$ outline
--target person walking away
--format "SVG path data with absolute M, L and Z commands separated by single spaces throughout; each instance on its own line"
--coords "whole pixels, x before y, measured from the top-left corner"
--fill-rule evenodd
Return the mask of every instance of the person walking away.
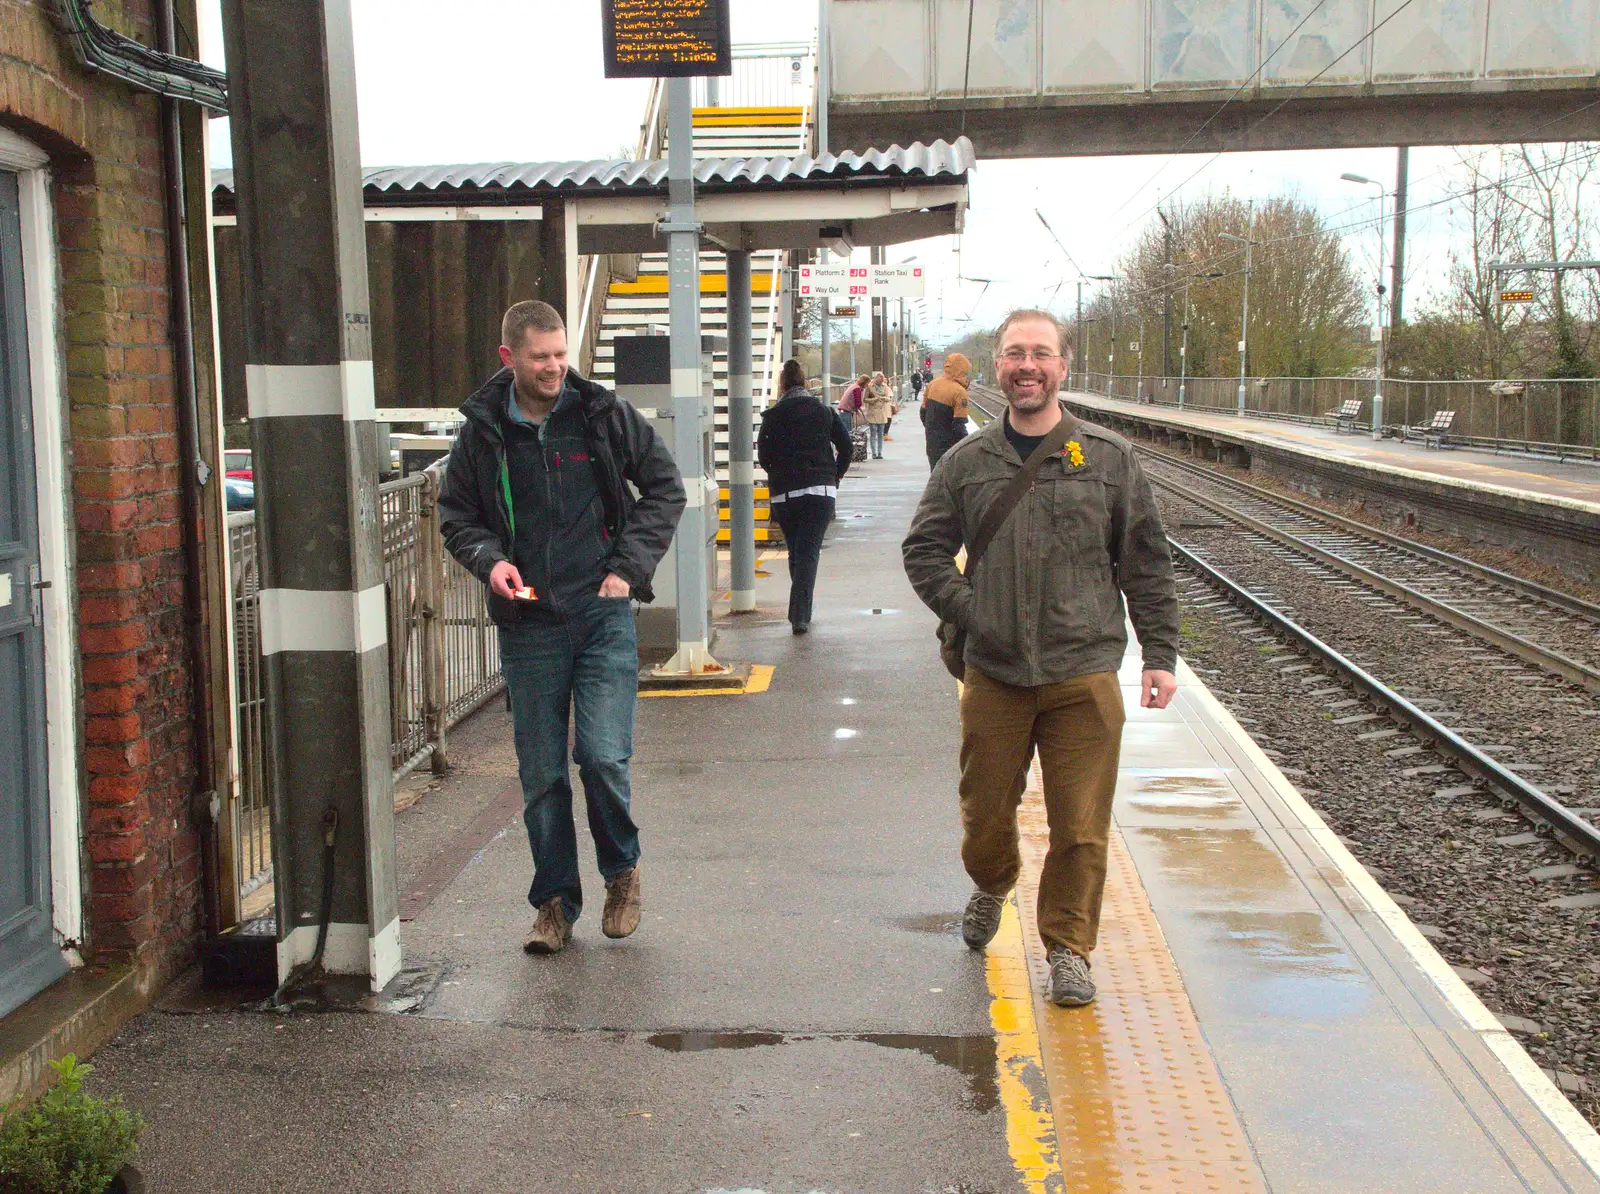
M 950 353 L 944 360 L 942 375 L 930 381 L 926 388 L 924 407 L 924 422 L 926 430 L 926 446 L 930 469 L 934 467 L 948 450 L 967 436 L 968 430 L 968 380 L 971 368 L 968 358 L 961 353 Z
M 792 359 L 783 365 L 780 381 L 783 392 L 779 401 L 762 413 L 757 443 L 758 461 L 767 474 L 770 508 L 787 542 L 791 582 L 788 617 L 795 635 L 807 634 L 812 617 L 814 587 L 824 534 L 833 517 L 838 488 L 851 463 L 852 439 L 841 417 L 804 389 L 804 373 L 798 361 Z
M 859 420 L 860 414 L 863 408 L 864 390 L 868 380 L 867 375 L 861 375 L 847 387 L 840 400 L 838 409 L 844 420 L 846 431 L 852 431 Z
M 923 386 L 923 379 L 920 370 L 912 370 L 909 381 L 913 402 L 920 403 L 921 399 L 921 393 Z
M 894 405 L 892 395 L 886 379 L 880 371 L 872 375 L 867 385 L 863 401 L 864 415 L 868 426 L 869 452 L 872 459 L 879 460 L 883 459 L 883 443 L 887 425 L 892 416 Z
M 1049 998 L 1059 1006 L 1084 1006 L 1096 997 L 1089 960 L 1096 945 L 1124 713 L 1117 675 L 1126 647 L 1124 600 L 1143 654 L 1140 706 L 1164 709 L 1175 692 L 1179 610 L 1169 550 L 1153 495 L 1129 443 L 1107 429 L 1071 417 L 1056 396 L 1071 360 L 1059 323 L 1044 311 L 1024 310 L 1010 314 L 997 332 L 996 375 L 1008 405 L 1005 415 L 950 450 L 933 471 L 903 546 L 905 569 L 918 596 L 940 616 L 948 666 L 962 673 L 959 799 L 963 826 L 962 860 L 975 886 L 963 917 L 963 937 L 970 948 L 983 950 L 992 939 L 1021 867 L 1017 814 L 1031 758 L 1039 753 L 1050 839 L 1038 891 L 1037 921 L 1050 961 Z M 964 570 L 953 559 L 963 546 L 969 557 Z
M 642 901 L 639 833 L 631 813 L 630 767 L 639 663 L 631 599 L 650 602 L 652 577 L 687 503 L 682 478 L 665 444 L 634 407 L 568 368 L 565 329 L 559 313 L 543 302 L 514 304 L 503 316 L 499 354 L 504 367 L 463 403 L 464 424 L 451 450 L 439 499 L 442 535 L 450 553 L 488 588 L 488 610 L 499 629 L 500 655 L 509 697 L 534 875 L 527 899 L 538 912 L 524 950 L 537 954 L 557 954 L 569 941 L 583 905 L 568 760 L 569 714 L 589 825 L 606 891 L 601 930 L 610 938 L 628 937 L 639 925 Z

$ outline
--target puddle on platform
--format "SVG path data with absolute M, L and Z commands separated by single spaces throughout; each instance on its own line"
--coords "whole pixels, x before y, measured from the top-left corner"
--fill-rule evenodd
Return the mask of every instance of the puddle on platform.
M 1249 979 L 1233 984 L 1230 995 L 1236 1004 L 1248 1003 L 1264 1014 L 1311 1022 L 1359 1014 L 1369 1009 L 1373 998 L 1366 974 L 1343 946 L 1331 936 L 1320 912 L 1269 913 L 1241 912 L 1198 913 L 1198 919 L 1216 924 L 1229 944 L 1250 954 L 1255 964 L 1246 970 Z
M 891 918 L 890 923 L 905 931 L 938 934 L 952 933 L 960 928 L 962 920 L 962 912 L 951 912 L 947 913 L 935 913 Z
M 968 1081 L 968 1100 L 974 1111 L 984 1115 L 999 1106 L 997 1041 L 989 1035 L 952 1036 L 896 1033 L 821 1034 L 790 1035 L 772 1032 L 688 1032 L 654 1033 L 647 1037 L 647 1044 L 671 1052 L 703 1052 L 724 1049 L 739 1050 L 821 1040 L 840 1042 L 859 1042 L 884 1048 L 917 1052 L 964 1075 Z
M 1127 804 L 1142 811 L 1164 814 L 1186 814 L 1203 818 L 1223 818 L 1235 812 L 1242 806 L 1229 784 L 1216 775 L 1169 773 L 1160 775 L 1142 775 L 1135 778 L 1135 789 L 1126 798 Z

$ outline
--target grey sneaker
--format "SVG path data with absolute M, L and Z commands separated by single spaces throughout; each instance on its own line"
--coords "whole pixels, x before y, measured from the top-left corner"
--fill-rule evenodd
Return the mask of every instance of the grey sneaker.
M 572 925 L 565 913 L 563 900 L 559 897 L 555 897 L 539 907 L 535 924 L 524 945 L 525 952 L 532 954 L 552 954 L 560 952 L 572 938 Z
M 970 897 L 965 909 L 962 922 L 962 934 L 965 945 L 974 950 L 982 950 L 990 943 L 998 931 L 1005 903 L 1005 897 L 993 895 L 981 890 L 975 890 Z
M 1096 998 L 1096 988 L 1091 976 L 1089 962 L 1065 947 L 1056 947 L 1049 952 L 1050 973 L 1049 1000 L 1058 1007 L 1080 1007 L 1091 1003 Z

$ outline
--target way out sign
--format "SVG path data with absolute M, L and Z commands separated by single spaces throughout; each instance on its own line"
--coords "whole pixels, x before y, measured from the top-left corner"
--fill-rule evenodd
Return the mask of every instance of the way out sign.
M 731 75 L 731 50 L 730 0 L 602 0 L 604 75 L 608 78 L 722 76 Z
M 801 265 L 798 270 L 797 287 L 800 298 L 841 298 L 862 297 L 866 295 L 866 278 L 853 277 L 857 273 L 865 274 L 865 268 L 842 265 Z
M 925 291 L 924 268 L 919 265 L 874 265 L 869 267 L 867 282 L 867 294 L 873 298 L 897 299 L 904 298 L 923 298 Z

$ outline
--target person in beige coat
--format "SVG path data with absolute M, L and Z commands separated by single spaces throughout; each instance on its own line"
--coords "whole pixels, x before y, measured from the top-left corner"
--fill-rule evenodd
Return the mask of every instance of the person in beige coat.
M 883 459 L 883 441 L 886 427 L 895 412 L 893 397 L 885 375 L 881 372 L 874 372 L 862 396 L 863 411 L 868 427 L 870 458 Z

